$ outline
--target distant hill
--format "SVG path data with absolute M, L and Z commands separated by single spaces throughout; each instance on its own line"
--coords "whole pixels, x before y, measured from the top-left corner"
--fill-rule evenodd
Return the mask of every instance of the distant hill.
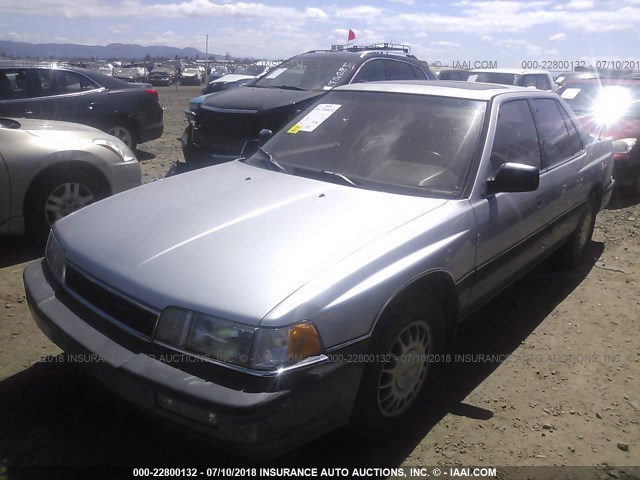
M 176 54 L 180 57 L 194 57 L 205 58 L 205 53 L 195 48 L 181 48 L 166 46 L 145 46 L 134 44 L 113 43 L 105 46 L 97 45 L 60 44 L 53 43 L 41 44 L 0 40 L 0 55 L 22 58 L 26 57 L 48 59 L 52 57 L 56 59 L 122 59 L 127 60 L 144 59 L 147 54 L 153 57 L 175 58 Z M 210 58 L 222 58 L 221 55 L 210 53 Z

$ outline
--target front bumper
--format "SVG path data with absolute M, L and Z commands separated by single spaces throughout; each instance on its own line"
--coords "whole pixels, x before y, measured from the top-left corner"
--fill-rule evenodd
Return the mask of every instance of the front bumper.
M 149 355 L 133 351 L 88 323 L 78 315 L 78 310 L 64 301 L 64 295 L 52 287 L 43 259 L 29 264 L 24 270 L 24 281 L 28 303 L 37 325 L 50 339 L 66 352 L 83 359 L 81 365 L 107 386 L 128 400 L 152 412 L 173 425 L 205 437 L 221 447 L 259 457 L 272 457 L 293 449 L 349 421 L 362 370 L 361 363 L 324 363 L 269 378 L 270 387 L 260 391 L 246 386 L 252 381 L 249 374 L 235 372 L 238 387 L 233 388 L 197 377 Z M 179 412 L 167 409 L 167 399 L 179 406 Z M 367 342 L 357 342 L 355 351 L 364 351 Z
M 618 187 L 627 187 L 636 186 L 640 188 L 640 158 L 620 158 L 614 160 L 614 169 L 613 174 Z

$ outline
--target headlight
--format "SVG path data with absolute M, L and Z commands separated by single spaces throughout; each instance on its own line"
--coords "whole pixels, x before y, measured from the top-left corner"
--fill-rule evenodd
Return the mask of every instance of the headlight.
M 273 328 L 253 327 L 187 310 L 174 307 L 169 307 L 161 313 L 153 340 L 191 353 L 198 354 L 221 362 L 259 370 L 274 370 L 294 364 L 304 359 L 322 354 L 322 344 L 315 328 L 310 322 L 301 322 L 284 328 Z
M 57 240 L 53 232 L 50 232 L 47 243 L 45 254 L 46 261 L 54 277 L 59 283 L 63 282 L 65 270 L 65 256 L 63 248 Z
M 118 155 L 125 162 L 137 160 L 132 151 L 121 140 L 117 139 L 112 140 L 99 138 L 93 140 L 93 144 L 99 145 L 109 149 Z
M 637 142 L 637 138 L 624 138 L 622 139 L 617 139 L 612 142 L 613 150 L 615 154 L 628 154 L 633 148 Z

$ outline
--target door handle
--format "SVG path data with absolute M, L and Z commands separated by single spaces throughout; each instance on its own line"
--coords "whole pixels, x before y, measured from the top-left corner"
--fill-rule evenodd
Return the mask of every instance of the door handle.
M 536 209 L 539 209 L 545 206 L 546 202 L 546 201 L 545 197 L 538 197 L 536 200 Z

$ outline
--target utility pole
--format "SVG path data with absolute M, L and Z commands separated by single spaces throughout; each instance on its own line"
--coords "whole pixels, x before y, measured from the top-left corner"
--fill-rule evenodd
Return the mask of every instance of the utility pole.
M 205 57 L 205 61 L 206 77 L 205 75 L 206 80 L 205 81 L 207 85 L 208 83 L 209 78 L 208 55 L 208 34 L 206 34 L 206 44 L 205 51 L 206 55 Z

